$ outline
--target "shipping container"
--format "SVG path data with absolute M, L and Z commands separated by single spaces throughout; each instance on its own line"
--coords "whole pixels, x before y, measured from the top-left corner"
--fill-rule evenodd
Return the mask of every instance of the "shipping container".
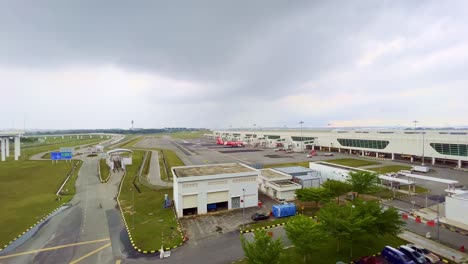
M 278 218 L 290 216 L 294 216 L 296 213 L 296 208 L 295 204 L 291 203 L 287 203 L 289 204 L 285 204 L 273 205 L 272 208 L 272 212 L 274 216 L 274 217 Z

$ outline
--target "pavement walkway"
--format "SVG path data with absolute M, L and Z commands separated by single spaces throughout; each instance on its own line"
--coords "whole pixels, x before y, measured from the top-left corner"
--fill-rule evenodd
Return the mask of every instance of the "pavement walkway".
M 466 263 L 468 260 L 468 255 L 461 252 L 448 247 L 426 238 L 411 232 L 405 231 L 398 235 L 401 238 L 414 244 L 417 244 L 449 260 L 455 261 L 457 263 Z
M 168 182 L 161 180 L 160 172 L 159 159 L 158 151 L 151 151 L 152 153 L 150 162 L 150 166 L 148 176 L 148 182 L 153 185 L 162 186 L 173 186 L 172 182 Z

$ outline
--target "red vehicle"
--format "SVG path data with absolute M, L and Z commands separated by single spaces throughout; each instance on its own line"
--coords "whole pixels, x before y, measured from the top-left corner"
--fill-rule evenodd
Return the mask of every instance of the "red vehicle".
M 366 256 L 368 257 L 364 257 L 360 259 L 358 263 L 361 264 L 383 264 L 384 262 L 380 259 L 378 257 L 370 256 Z
M 223 141 L 220 136 L 219 138 L 218 136 L 217 140 L 217 144 L 220 145 L 228 146 L 233 147 L 244 147 L 245 143 L 242 141 Z

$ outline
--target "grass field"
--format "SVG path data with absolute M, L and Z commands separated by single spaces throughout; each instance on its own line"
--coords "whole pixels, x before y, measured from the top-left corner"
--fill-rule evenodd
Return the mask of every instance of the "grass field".
M 324 162 L 340 165 L 352 167 L 360 167 L 372 165 L 377 165 L 381 163 L 373 161 L 357 159 L 349 158 L 342 158 L 344 159 L 339 159 L 327 160 Z
M 209 134 L 213 133 L 209 130 L 200 130 L 196 131 L 184 131 L 171 133 L 167 134 L 173 138 L 186 139 L 200 138 L 201 137 L 205 134 Z
M 308 168 L 309 166 L 309 162 L 305 161 L 306 162 L 293 162 L 289 163 L 273 164 L 264 164 L 263 168 L 267 168 L 282 167 L 296 166 L 300 166 Z
M 127 222 L 129 226 L 132 237 L 136 245 L 143 250 L 159 250 L 162 243 L 162 234 L 164 237 L 164 247 L 171 247 L 180 244 L 182 241 L 181 235 L 177 228 L 178 227 L 173 208 L 163 209 L 164 194 L 168 194 L 171 198 L 172 194 L 172 188 L 153 190 L 135 181 L 136 185 L 141 192 L 138 192 L 132 182 L 137 173 L 143 159 L 144 151 L 135 151 L 133 157 L 133 165 L 127 166 L 127 173 L 123 181 L 119 200 Z M 135 210 L 133 210 L 133 196 L 134 198 Z
M 122 143 L 122 145 L 117 146 L 120 148 L 133 148 L 135 144 L 139 142 L 139 141 L 143 139 L 143 136 L 139 135 L 140 136 L 135 136 L 131 137 L 127 140 Z
M 106 159 L 100 159 L 99 161 L 101 182 L 106 182 L 110 176 L 110 169 L 106 162 Z
M 65 199 L 61 201 L 69 202 L 72 199 L 76 192 L 75 182 L 76 182 L 78 175 L 80 169 L 83 162 L 80 160 L 75 160 L 73 164 L 77 164 L 73 173 L 73 174 L 67 182 L 63 188 L 61 193 L 61 197 Z
M 171 150 L 168 150 L 164 149 L 166 150 L 161 150 L 159 151 L 160 175 L 162 180 L 166 180 L 167 181 L 171 180 L 172 177 L 171 170 L 172 167 L 180 166 L 184 166 L 185 165 L 181 159 L 177 156 L 176 152 L 175 152 Z M 168 172 L 166 172 L 163 161 L 162 155 L 164 155 Z
M 148 151 L 148 153 L 145 164 L 144 165 L 142 173 L 145 177 L 149 174 L 150 164 L 151 163 L 152 151 Z
M 368 169 L 379 173 L 385 174 L 384 173 L 396 172 L 395 173 L 401 170 L 409 170 L 412 168 L 408 166 L 396 165 L 388 165 L 390 166 L 385 166 L 376 168 L 372 168 Z
M 0 218 L 0 245 L 4 245 L 35 223 L 39 219 L 46 215 L 61 204 L 70 200 L 73 195 L 65 195 L 62 200 L 58 201 L 55 193 L 63 182 L 71 168 L 73 163 L 68 162 L 60 162 L 56 164 L 46 161 L 21 161 L 14 161 L 0 162 L 0 198 L 2 202 L 0 204 L 0 210 L 3 214 Z M 74 186 L 75 176 L 69 184 Z M 74 190 L 67 186 L 71 194 Z
M 336 241 L 334 238 L 330 238 L 326 243 L 318 248 L 315 253 L 312 254 L 312 259 L 308 258 L 307 263 L 324 264 L 337 263 L 337 261 L 343 261 L 344 263 L 348 263 L 359 260 L 362 257 L 380 253 L 385 246 L 389 245 L 396 247 L 407 243 L 407 242 L 395 236 L 389 235 L 377 238 L 368 241 L 368 243 L 361 246 L 354 245 L 352 248 L 353 257 L 351 257 L 351 247 L 350 243 L 343 243 L 341 246 L 340 252 L 336 252 Z M 280 263 L 304 263 L 303 256 L 298 253 L 293 246 L 292 248 L 285 249 L 281 252 Z M 237 263 L 248 263 L 244 260 Z
M 60 147 L 71 147 L 83 145 L 94 144 L 106 140 L 97 137 L 91 138 L 87 137 L 83 139 L 73 139 L 59 143 L 49 144 L 43 144 L 28 148 L 22 148 L 21 150 L 21 154 L 20 158 L 24 160 L 26 160 L 33 155 L 39 153 L 49 151 L 59 150 Z M 50 158 L 50 154 L 48 157 Z

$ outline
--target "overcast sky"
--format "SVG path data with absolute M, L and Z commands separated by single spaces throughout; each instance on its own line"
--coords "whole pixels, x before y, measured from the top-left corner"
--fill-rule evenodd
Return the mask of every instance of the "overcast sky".
M 214 128 L 262 126 L 297 127 L 301 119 L 307 127 L 336 126 L 411 126 L 415 119 L 425 126 L 468 125 L 468 1 L 230 1 L 23 1 L 0 1 L 0 128 L 128 128 L 133 118 L 136 127 L 150 128 L 181 126 Z

